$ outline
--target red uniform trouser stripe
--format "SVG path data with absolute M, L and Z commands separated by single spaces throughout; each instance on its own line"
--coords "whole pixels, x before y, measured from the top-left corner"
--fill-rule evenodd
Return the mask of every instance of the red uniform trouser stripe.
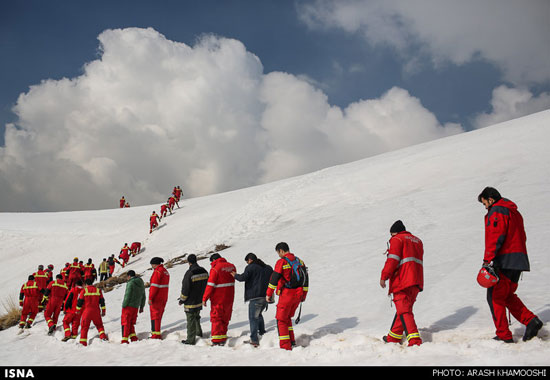
M 212 330 L 211 334 L 213 343 L 224 343 L 227 339 L 227 335 L 228 327 L 232 314 L 232 305 L 217 304 L 215 305 L 211 305 L 210 317 L 212 325 Z
M 396 314 L 389 333 L 390 336 L 397 339 L 405 335 L 408 341 L 413 338 L 420 338 L 414 317 L 413 308 L 417 296 L 419 292 L 419 287 L 413 286 L 393 294 L 393 301 L 396 307 Z
M 48 327 L 51 327 L 53 325 L 57 325 L 58 320 L 60 312 L 61 312 L 61 307 L 63 300 L 58 301 L 52 298 L 49 302 L 45 310 L 44 315 L 44 316 L 48 323 Z
M 302 289 L 284 289 L 279 298 L 276 315 L 279 338 L 279 344 L 281 349 L 291 350 L 292 346 L 295 342 L 295 338 L 292 323 L 292 318 L 301 301 L 301 297 Z
M 500 339 L 507 340 L 512 339 L 512 334 L 509 328 L 509 322 L 506 313 L 507 308 L 514 317 L 522 324 L 527 325 L 535 316 L 523 303 L 515 293 L 519 284 L 513 282 L 505 276 L 500 274 L 498 283 L 487 291 L 487 299 L 496 329 L 496 334 Z
M 80 343 L 87 343 L 87 336 L 90 324 L 93 322 L 98 331 L 100 335 L 100 338 L 104 338 L 105 336 L 104 328 L 99 310 L 95 311 L 91 312 L 85 313 L 82 316 L 81 324 L 81 328 Z
M 131 337 L 136 337 L 135 330 L 135 325 L 137 321 L 138 308 L 130 307 L 124 307 L 122 310 L 121 322 L 122 326 L 122 340 L 127 341 Z
M 78 334 L 78 330 L 80 325 L 80 316 L 75 313 L 66 313 L 63 319 L 63 325 L 65 333 L 65 337 L 71 336 L 75 336 Z

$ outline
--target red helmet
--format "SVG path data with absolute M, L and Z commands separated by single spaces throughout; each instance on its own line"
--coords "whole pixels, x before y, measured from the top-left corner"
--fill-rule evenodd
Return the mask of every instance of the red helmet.
M 492 267 L 490 266 L 483 266 L 479 272 L 477 277 L 477 281 L 479 285 L 485 288 L 489 288 L 495 285 L 499 280 L 499 278 Z

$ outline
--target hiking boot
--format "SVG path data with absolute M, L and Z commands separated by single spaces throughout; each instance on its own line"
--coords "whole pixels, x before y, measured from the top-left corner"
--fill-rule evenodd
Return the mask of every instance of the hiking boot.
M 419 338 L 411 338 L 408 342 L 408 347 L 415 346 L 420 346 L 422 344 L 422 340 Z
M 397 343 L 401 344 L 401 340 L 399 340 L 388 335 L 384 335 L 382 339 L 385 343 Z
M 247 340 L 242 343 L 253 345 L 251 346 L 255 347 L 259 347 L 259 343 L 258 342 L 250 341 L 252 340 Z
M 542 328 L 543 324 L 538 317 L 535 316 L 527 325 L 523 338 L 523 341 L 527 341 L 533 338 L 537 335 L 539 330 Z
M 505 342 L 503 343 L 515 343 L 513 339 L 503 339 L 497 336 L 496 335 L 493 339 L 493 340 Z

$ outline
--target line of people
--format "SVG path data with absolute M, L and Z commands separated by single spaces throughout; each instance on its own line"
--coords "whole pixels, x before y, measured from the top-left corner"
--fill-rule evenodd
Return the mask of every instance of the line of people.
M 195 255 L 188 256 L 189 268 L 183 278 L 179 303 L 184 306 L 187 322 L 187 339 L 181 343 L 195 344 L 197 336 L 202 336 L 200 321 L 200 312 L 210 301 L 211 341 L 213 345 L 224 345 L 227 340 L 227 331 L 233 308 L 235 280 L 245 282 L 245 301 L 249 301 L 250 344 L 257 347 L 259 343 L 259 336 L 266 332 L 262 314 L 268 304 L 274 302 L 274 295 L 279 295 L 276 316 L 280 347 L 289 350 L 296 345 L 292 319 L 299 305 L 306 300 L 309 288 L 309 280 L 304 262 L 290 252 L 288 244 L 281 242 L 274 247 L 279 257 L 273 270 L 251 253 L 246 256 L 247 267 L 242 274 L 237 274 L 235 266 L 217 253 L 210 255 L 211 268 L 209 272 L 199 266 Z M 515 293 L 521 273 L 530 269 L 526 246 L 526 236 L 522 217 L 514 203 L 502 197 L 496 189 L 487 186 L 477 198 L 487 210 L 485 217 L 485 251 L 479 284 L 487 289 L 487 299 L 496 329 L 496 340 L 513 344 L 506 309 L 526 327 L 523 340 L 528 341 L 537 335 L 543 325 L 539 318 L 527 308 Z M 418 295 L 424 288 L 423 241 L 408 231 L 402 221 L 398 220 L 391 225 L 386 259 L 380 278 L 380 287 L 385 288 L 389 280 L 389 293 L 393 296 L 396 312 L 388 334 L 382 340 L 387 343 L 401 343 L 405 338 L 409 346 L 422 345 L 422 340 L 416 324 L 413 309 Z M 150 282 L 149 299 L 152 339 L 161 339 L 161 324 L 168 296 L 170 276 L 160 257 L 155 257 L 150 261 L 153 271 Z M 145 296 L 143 281 L 132 271 L 128 271 L 129 278 L 124 299 L 121 321 L 123 334 L 122 343 L 136 340 L 135 329 L 137 314 L 143 311 Z M 92 286 L 93 280 L 88 278 L 83 289 L 74 291 L 80 285 L 78 281 L 70 291 L 78 294 L 75 313 L 79 316 L 79 308 L 88 307 L 86 301 L 92 306 L 81 334 L 81 343 L 86 344 L 87 327 L 90 321 L 94 322 L 100 332 L 100 338 L 105 336 L 99 316 L 100 309 L 104 316 L 105 306 L 101 291 Z M 32 324 L 33 316 L 23 298 L 38 298 L 38 291 L 48 295 L 53 292 L 53 286 L 47 293 L 40 281 L 47 281 L 48 275 L 41 271 L 37 271 L 22 288 L 20 301 Z M 22 315 L 20 327 L 28 326 L 29 319 L 25 320 Z M 485 280 L 484 276 L 490 276 L 490 281 Z M 73 324 L 72 336 L 76 335 Z

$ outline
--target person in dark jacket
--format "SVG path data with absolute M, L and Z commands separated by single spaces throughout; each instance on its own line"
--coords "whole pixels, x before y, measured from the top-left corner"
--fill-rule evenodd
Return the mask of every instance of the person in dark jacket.
M 266 264 L 253 253 L 246 254 L 245 260 L 248 264 L 242 274 L 232 273 L 236 280 L 240 282 L 245 282 L 245 292 L 244 294 L 245 302 L 249 302 L 250 341 L 247 342 L 256 347 L 259 345 L 259 337 L 265 333 L 265 325 L 262 313 L 267 306 L 267 302 L 265 297 L 270 277 L 273 271 L 272 267 Z
M 179 304 L 184 306 L 187 323 L 187 339 L 182 341 L 182 343 L 192 345 L 196 344 L 196 336 L 202 337 L 202 330 L 200 324 L 200 312 L 202 309 L 202 298 L 205 290 L 209 275 L 207 270 L 197 264 L 197 259 L 196 255 L 192 254 L 188 256 L 189 268 L 185 274 L 182 283 L 182 288 L 179 300 Z
M 530 266 L 526 246 L 526 236 L 523 219 L 515 203 L 501 196 L 495 188 L 487 187 L 478 195 L 478 201 L 484 205 L 487 211 L 485 218 L 485 248 L 483 265 L 492 265 L 499 278 L 498 282 L 487 290 L 487 299 L 496 329 L 496 335 L 494 339 L 510 343 L 514 342 L 509 327 L 509 323 L 506 313 L 506 308 L 521 323 L 527 326 L 522 341 L 529 340 L 536 336 L 543 325 L 542 321 L 526 307 L 516 294 L 519 280 L 523 271 L 530 271 Z
M 122 339 L 121 343 L 129 343 L 129 340 L 134 341 L 138 340 L 135 330 L 135 326 L 138 314 L 143 312 L 146 300 L 146 296 L 144 283 L 142 279 L 136 275 L 135 271 L 131 270 L 126 273 L 128 280 L 122 306 L 122 314 L 121 318 L 122 330 Z

